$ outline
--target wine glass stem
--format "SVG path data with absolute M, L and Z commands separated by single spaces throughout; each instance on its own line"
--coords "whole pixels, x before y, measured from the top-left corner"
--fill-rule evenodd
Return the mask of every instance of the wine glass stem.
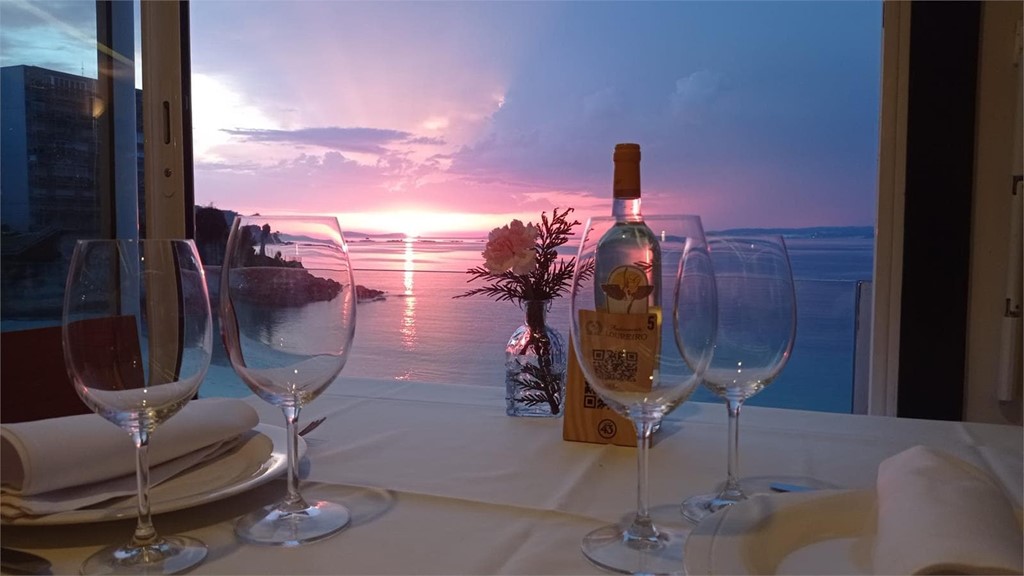
M 726 404 L 728 412 L 728 445 L 727 478 L 725 486 L 722 491 L 723 495 L 742 498 L 742 491 L 739 484 L 738 474 L 739 464 L 739 420 L 742 404 L 740 400 L 727 399 Z
M 150 472 L 148 452 L 149 444 L 149 431 L 141 430 L 133 436 L 136 449 L 136 470 L 138 501 L 137 525 L 132 540 L 132 545 L 141 547 L 149 545 L 157 540 L 158 536 L 152 523 L 149 492 L 150 484 Z
M 648 460 L 650 440 L 656 421 L 640 418 L 634 421 L 637 434 L 637 506 L 636 515 L 627 533 L 628 537 L 635 539 L 653 541 L 657 539 L 658 533 L 651 520 L 648 505 L 649 499 Z
M 283 509 L 287 510 L 291 508 L 298 510 L 306 508 L 305 503 L 299 491 L 298 448 L 298 420 L 300 407 L 284 406 L 283 411 L 285 416 L 288 440 L 287 452 L 288 464 L 287 487 L 287 495 L 282 505 Z

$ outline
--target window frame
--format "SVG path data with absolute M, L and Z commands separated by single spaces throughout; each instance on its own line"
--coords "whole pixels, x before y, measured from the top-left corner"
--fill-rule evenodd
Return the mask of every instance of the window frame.
M 885 1 L 883 5 L 882 60 L 881 78 L 877 207 L 875 235 L 875 258 L 873 283 L 869 387 L 867 413 L 875 415 L 895 416 L 897 407 L 897 385 L 899 371 L 900 303 L 902 297 L 903 223 L 905 215 L 905 165 L 907 138 L 906 125 L 908 106 L 910 28 L 910 3 Z
M 143 2 L 141 6 L 141 18 L 145 160 L 146 236 L 150 238 L 194 238 L 194 185 L 190 91 L 189 5 L 187 1 L 171 2 Z
M 96 1 L 98 74 L 96 84 L 98 97 L 105 107 L 97 122 L 98 139 L 97 156 L 96 191 L 100 207 L 99 234 L 104 237 L 133 239 L 139 237 L 138 191 L 136 81 L 134 56 L 130 58 L 124 55 L 135 53 L 134 22 L 134 2 Z

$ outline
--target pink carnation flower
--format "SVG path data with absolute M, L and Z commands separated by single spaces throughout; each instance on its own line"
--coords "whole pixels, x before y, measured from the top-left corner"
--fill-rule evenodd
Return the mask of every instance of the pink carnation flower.
M 520 220 L 516 219 L 508 225 L 494 229 L 490 232 L 483 256 L 485 260 L 484 267 L 493 274 L 500 274 L 509 270 L 518 275 L 524 275 L 529 273 L 537 267 L 535 247 L 538 231 L 533 224 L 524 225 Z

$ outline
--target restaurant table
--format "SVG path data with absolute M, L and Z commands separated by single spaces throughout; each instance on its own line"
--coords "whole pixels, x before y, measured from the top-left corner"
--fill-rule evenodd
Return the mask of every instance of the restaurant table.
M 301 412 L 300 424 L 325 415 L 326 421 L 306 437 L 307 451 L 300 467 L 306 499 L 335 498 L 353 510 L 353 524 L 331 538 L 296 548 L 261 547 L 240 543 L 233 534 L 232 519 L 282 496 L 285 481 L 279 478 L 229 498 L 155 516 L 155 525 L 162 534 L 188 533 L 209 545 L 209 556 L 191 574 L 603 574 L 580 553 L 580 538 L 591 530 L 626 517 L 636 506 L 636 461 L 634 448 L 562 441 L 562 419 L 506 417 L 503 387 L 341 378 Z M 741 428 L 741 476 L 809 477 L 842 488 L 873 489 L 879 462 L 917 444 L 936 447 L 978 465 L 1000 481 L 1015 506 L 1021 507 L 1024 480 L 1021 427 L 744 407 Z M 727 413 L 721 404 L 687 402 L 665 420 L 650 454 L 650 500 L 654 516 L 685 526 L 677 507 L 686 496 L 709 491 L 725 478 Z M 82 560 L 102 546 L 129 538 L 134 520 L 78 525 L 2 527 L 2 545 L 34 551 L 52 561 L 55 573 L 76 573 Z M 283 426 L 282 412 L 252 396 L 244 399 L 257 409 L 264 424 Z

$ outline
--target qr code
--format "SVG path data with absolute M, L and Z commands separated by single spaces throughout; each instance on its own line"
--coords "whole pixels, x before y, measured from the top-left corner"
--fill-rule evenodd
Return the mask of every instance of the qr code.
M 634 382 L 637 376 L 638 364 L 638 356 L 636 352 L 630 351 L 619 351 L 603 349 L 594 349 L 591 356 L 593 369 L 597 376 L 603 380 L 626 382 Z
M 603 409 L 607 407 L 605 403 L 596 393 L 591 387 L 589 383 L 585 383 L 584 394 L 584 407 L 590 409 Z

